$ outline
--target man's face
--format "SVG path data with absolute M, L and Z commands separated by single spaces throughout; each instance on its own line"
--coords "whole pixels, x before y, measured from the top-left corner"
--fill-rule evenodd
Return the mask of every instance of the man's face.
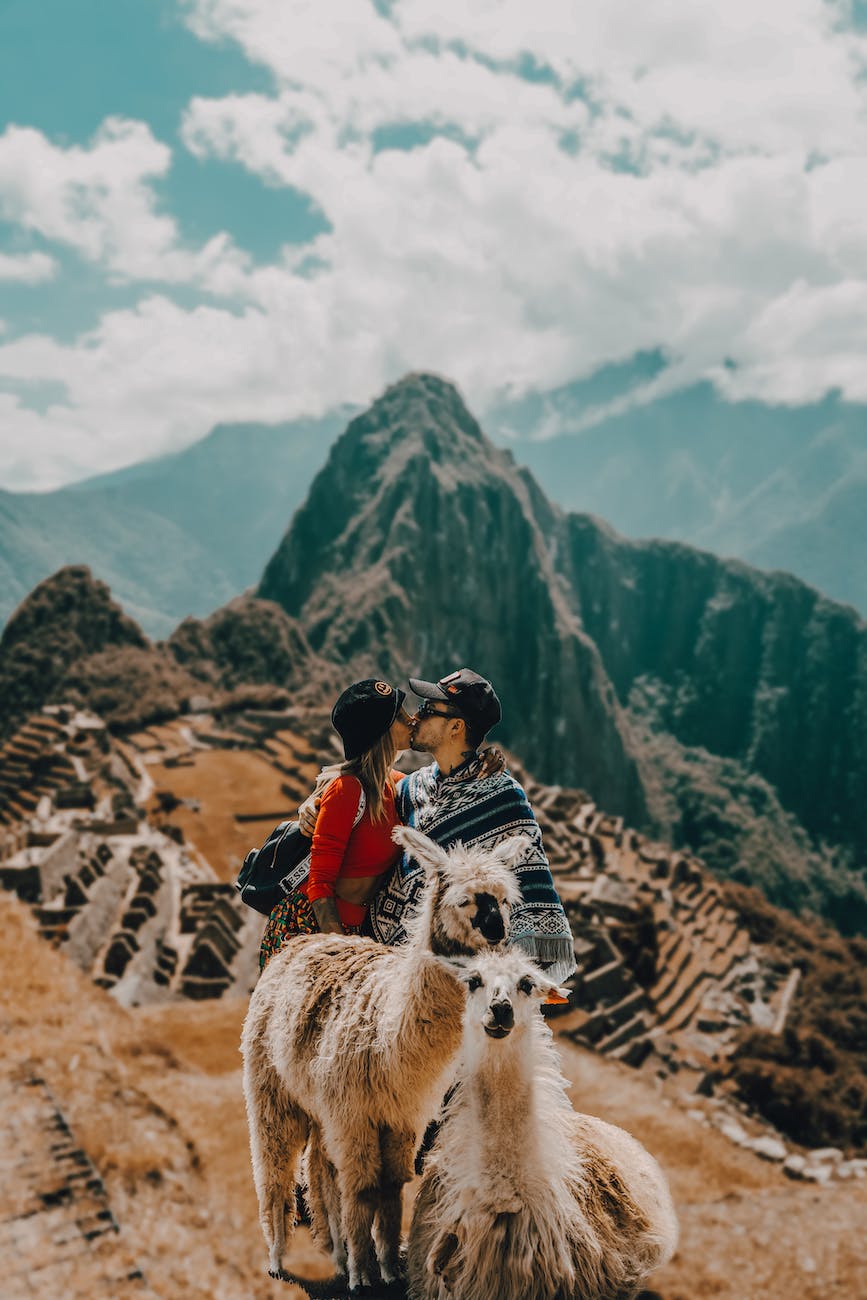
M 411 747 L 414 751 L 432 753 L 434 758 L 449 734 L 452 722 L 458 715 L 444 704 L 434 701 L 424 701 L 417 711 L 416 718 L 411 740 Z

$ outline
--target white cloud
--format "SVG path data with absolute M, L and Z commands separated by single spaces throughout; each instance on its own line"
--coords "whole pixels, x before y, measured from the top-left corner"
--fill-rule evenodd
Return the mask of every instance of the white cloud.
M 758 313 L 732 347 L 733 366 L 713 375 L 722 392 L 734 401 L 757 396 L 764 401 L 794 406 L 820 399 L 830 389 L 838 389 L 850 401 L 867 403 L 867 373 L 863 362 L 867 347 L 867 281 L 848 281 L 826 286 L 816 286 L 800 281 Z
M 88 147 L 55 145 L 40 130 L 10 125 L 0 137 L 0 218 L 71 248 L 87 260 L 99 264 L 119 278 L 198 283 L 206 287 L 227 261 L 239 266 L 244 264 L 243 256 L 233 249 L 228 235 L 218 235 L 198 250 L 182 248 L 175 218 L 160 210 L 151 183 L 165 175 L 171 163 L 171 149 L 155 138 L 146 123 L 108 117 Z
M 684 0 L 643 7 L 630 0 L 550 0 L 530 11 L 525 0 L 396 0 L 389 17 L 364 0 L 184 0 L 190 24 L 202 39 L 234 41 L 275 75 L 275 93 L 191 99 L 180 128 L 187 149 L 243 166 L 270 185 L 298 187 L 322 210 L 330 228 L 303 247 L 287 246 L 271 266 L 252 266 L 225 235 L 194 251 L 182 247 L 175 221 L 155 201 L 153 183 L 166 174 L 170 153 L 143 123 L 109 121 L 89 146 L 60 149 L 35 131 L 12 127 L 0 139 L 0 212 L 121 276 L 194 286 L 224 299 L 221 306 L 182 307 L 165 296 L 150 296 L 129 311 L 108 313 L 94 332 L 66 346 L 42 336 L 0 342 L 0 376 L 64 385 L 66 398 L 41 416 L 18 401 L 4 417 L 19 445 L 81 446 L 82 467 L 104 468 L 188 442 L 222 419 L 277 420 L 367 399 L 407 368 L 434 368 L 455 378 L 479 410 L 505 391 L 554 388 L 644 350 L 662 348 L 672 361 L 665 373 L 624 399 L 631 405 L 707 376 L 732 400 L 808 401 L 837 385 L 852 400 L 867 400 L 859 369 L 867 266 L 867 148 L 864 44 L 822 0 L 735 0 L 712 8 Z M 387 128 L 419 126 L 418 148 L 376 148 Z M 549 70 L 536 81 L 521 74 L 531 65 Z M 631 171 L 612 165 L 613 154 L 630 161 Z
M 401 55 L 402 44 L 391 23 L 378 12 L 369 0 L 290 0 L 193 0 L 181 0 L 192 30 L 200 37 L 218 42 L 229 38 L 237 42 L 251 59 L 275 71 L 282 79 L 301 83 L 322 82 L 370 62 Z
M 548 0 L 529 16 L 524 0 L 482 0 L 472 5 L 397 0 L 390 23 L 369 4 L 330 4 L 327 25 L 306 0 L 189 0 L 201 35 L 234 38 L 285 87 L 275 95 L 191 102 L 183 134 L 192 149 L 239 162 L 270 180 L 300 187 L 318 203 L 333 227 L 314 247 L 325 268 L 317 282 L 323 295 L 339 280 L 366 286 L 370 301 L 381 301 L 387 284 L 402 307 L 390 355 L 407 352 L 407 339 L 427 338 L 437 364 L 446 364 L 482 400 L 499 385 L 543 387 L 579 376 L 639 348 L 665 347 L 677 361 L 662 383 L 687 383 L 718 366 L 748 322 L 804 275 L 820 284 L 863 271 L 867 250 L 863 212 L 867 198 L 865 44 L 823 0 L 736 0 L 713 8 L 682 0 L 648 10 L 627 0 Z M 420 120 L 459 130 L 474 143 L 468 151 L 440 140 L 417 150 L 373 152 L 373 134 L 381 127 Z M 450 348 L 456 313 L 486 327 L 466 349 Z M 411 303 L 416 289 L 438 321 L 415 333 Z M 519 72 L 527 60 L 552 70 L 556 84 L 530 83 Z M 636 163 L 637 175 L 611 168 L 616 152 Z M 594 109 L 569 95 L 579 82 Z M 512 343 L 498 352 L 494 336 L 504 329 Z M 565 131 L 574 143 L 571 154 L 561 147 Z
M 20 254 L 0 254 L 0 281 L 34 284 L 42 283 L 53 278 L 57 270 L 57 264 L 54 258 L 40 251 Z
M 865 140 L 864 100 L 855 75 L 864 60 L 864 43 L 850 31 L 837 29 L 838 11 L 823 0 L 729 0 L 723 5 L 701 5 L 692 0 L 668 0 L 665 5 L 636 5 L 633 0 L 586 0 L 578 7 L 569 0 L 547 0 L 529 15 L 524 0 L 479 0 L 471 5 L 442 4 L 435 0 L 400 0 L 394 10 L 403 33 L 418 40 L 435 35 L 509 62 L 528 55 L 553 69 L 564 83 L 584 82 L 605 112 L 624 111 L 645 131 L 669 122 L 684 130 L 705 133 L 727 148 L 839 149 Z

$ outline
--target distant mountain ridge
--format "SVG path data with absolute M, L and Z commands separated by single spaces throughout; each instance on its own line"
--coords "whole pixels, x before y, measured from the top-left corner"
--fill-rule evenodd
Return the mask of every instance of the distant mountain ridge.
M 531 468 L 545 490 L 563 507 L 600 516 L 631 538 L 663 538 L 677 540 L 761 567 L 790 571 L 831 597 L 867 613 L 867 410 L 829 398 L 815 405 L 784 409 L 753 402 L 730 404 L 722 401 L 709 384 L 702 384 L 609 416 L 588 428 L 579 428 L 587 409 L 577 388 L 501 406 L 490 413 L 489 426 L 495 438 L 508 435 L 518 457 Z M 553 412 L 559 435 L 540 440 L 538 432 L 551 422 Z
M 187 614 L 202 617 L 255 582 L 328 447 L 345 425 L 346 411 L 336 411 L 321 419 L 274 426 L 254 425 L 217 426 L 206 438 L 179 452 L 48 493 L 11 493 L 0 490 L 0 627 L 37 583 L 66 565 L 87 565 L 98 579 L 108 583 L 114 594 L 152 637 L 165 637 Z
M 755 403 L 726 404 L 705 384 L 602 419 L 596 426 L 573 433 L 599 395 L 576 384 L 554 393 L 511 401 L 494 407 L 484 421 L 495 443 L 508 446 L 559 506 L 600 516 L 628 537 L 674 539 L 765 568 L 791 571 L 831 597 L 867 613 L 867 420 L 862 409 L 831 399 L 815 406 L 784 410 Z M 185 450 L 48 493 L 0 492 L 0 627 L 36 583 L 68 564 L 87 564 L 152 637 L 164 637 L 186 615 L 202 617 L 258 580 L 293 511 L 300 503 L 352 411 L 345 407 L 322 418 L 279 425 L 222 425 Z M 546 441 L 537 440 L 553 409 L 561 434 Z
M 764 574 L 675 542 L 630 542 L 591 516 L 565 513 L 549 501 L 529 472 L 489 441 L 450 382 L 420 373 L 402 380 L 347 426 L 265 568 L 258 591 L 233 600 L 204 619 L 187 618 L 165 644 L 153 647 L 85 570 L 66 570 L 36 588 L 0 637 L 0 727 L 16 713 L 70 691 L 121 728 L 182 711 L 197 692 L 235 692 L 270 684 L 320 704 L 351 676 L 438 674 L 468 663 L 491 676 L 503 698 L 505 720 L 496 734 L 542 781 L 580 786 L 614 812 L 701 856 L 722 875 L 761 885 L 776 902 L 823 911 L 845 929 L 867 929 L 867 807 L 867 627 L 854 613 L 787 575 Z

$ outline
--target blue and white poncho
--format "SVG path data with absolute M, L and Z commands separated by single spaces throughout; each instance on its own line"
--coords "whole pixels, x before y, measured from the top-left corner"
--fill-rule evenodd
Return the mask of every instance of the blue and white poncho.
M 482 761 L 477 755 L 448 776 L 443 776 L 436 762 L 408 776 L 398 785 L 396 809 L 402 823 L 420 830 L 445 850 L 460 840 L 464 845 L 489 849 L 511 835 L 524 834 L 531 843 L 514 867 L 522 901 L 511 911 L 509 942 L 522 948 L 556 983 L 567 979 L 576 970 L 571 929 L 553 882 L 544 849 L 541 832 L 523 788 L 506 771 L 478 780 Z M 393 871 L 388 882 L 371 903 L 369 921 L 374 937 L 382 943 L 399 944 L 407 938 L 403 919 L 416 908 L 426 878 L 422 867 L 406 853 Z

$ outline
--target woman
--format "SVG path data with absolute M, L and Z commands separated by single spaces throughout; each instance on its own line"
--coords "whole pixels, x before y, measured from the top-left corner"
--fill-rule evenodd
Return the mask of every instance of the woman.
M 404 708 L 405 692 L 381 680 L 369 679 L 352 684 L 338 699 L 332 713 L 332 722 L 343 742 L 345 762 L 322 772 L 328 783 L 322 791 L 311 851 L 309 878 L 299 889 L 276 905 L 267 921 L 260 950 L 259 969 L 294 935 L 310 933 L 359 933 L 372 897 L 401 853 L 390 836 L 399 819 L 395 809 L 395 786 L 403 774 L 391 768 L 396 752 L 409 746 L 412 722 Z

